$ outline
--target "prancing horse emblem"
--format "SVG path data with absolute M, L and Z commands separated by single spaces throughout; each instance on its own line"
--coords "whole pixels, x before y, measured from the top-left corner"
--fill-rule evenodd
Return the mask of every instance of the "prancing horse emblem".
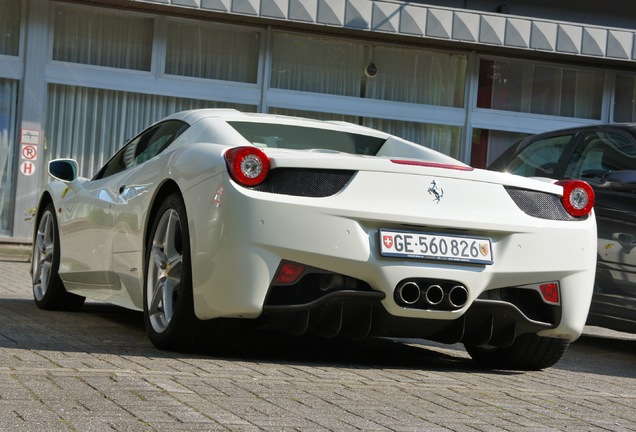
M 439 185 L 435 179 L 431 183 L 430 187 L 428 189 L 428 193 L 434 195 L 434 199 L 438 204 L 444 195 L 444 191 Z

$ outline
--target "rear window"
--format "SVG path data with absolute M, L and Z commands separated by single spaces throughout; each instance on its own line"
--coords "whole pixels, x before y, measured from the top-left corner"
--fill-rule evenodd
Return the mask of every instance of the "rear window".
M 586 133 L 583 139 L 575 151 L 571 160 L 566 169 L 564 178 L 582 179 L 590 182 L 600 183 L 604 174 L 611 171 L 636 170 L 636 142 L 626 134 L 612 131 L 595 131 Z
M 266 148 L 279 148 L 299 150 L 322 149 L 354 154 L 369 155 L 376 155 L 386 139 L 365 135 L 303 126 L 250 122 L 236 122 L 227 122 L 246 139 L 257 147 Z
M 529 177 L 533 176 L 554 178 L 557 165 L 566 147 L 572 138 L 574 134 L 553 136 L 537 140 L 531 143 L 524 148 L 511 160 L 506 163 L 503 167 L 497 166 L 497 168 L 518 175 Z

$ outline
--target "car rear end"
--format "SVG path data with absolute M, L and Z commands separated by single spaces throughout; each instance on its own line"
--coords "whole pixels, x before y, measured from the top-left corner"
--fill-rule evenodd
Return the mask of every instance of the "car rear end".
M 419 337 L 448 342 L 462 342 L 477 345 L 508 346 L 523 333 L 574 340 L 581 334 L 589 307 L 594 276 L 596 228 L 593 213 L 571 215 L 562 202 L 563 186 L 473 169 L 464 165 L 397 158 L 338 154 L 332 152 L 255 149 L 264 154 L 269 170 L 255 185 L 232 173 L 232 160 L 228 160 L 229 174 L 213 178 L 217 196 L 196 213 L 205 219 L 191 225 L 208 227 L 193 235 L 193 273 L 196 314 L 203 319 L 222 317 L 253 318 L 255 323 L 299 334 L 312 333 L 330 337 L 340 335 L 359 337 L 379 335 Z M 190 193 L 195 197 L 204 192 L 195 187 Z

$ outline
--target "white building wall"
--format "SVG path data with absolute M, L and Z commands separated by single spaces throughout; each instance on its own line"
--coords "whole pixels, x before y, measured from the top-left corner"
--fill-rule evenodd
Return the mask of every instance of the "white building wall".
M 23 7 L 21 46 L 19 56 L 0 55 L 0 78 L 19 80 L 17 130 L 39 132 L 38 157 L 34 162 L 35 175 L 27 175 L 16 169 L 12 186 L 13 223 L 0 230 L 0 241 L 30 242 L 32 226 L 27 220 L 36 203 L 39 186 L 46 181 L 46 163 L 54 157 L 70 156 L 80 159 L 87 176 L 132 133 L 171 110 L 200 106 L 235 106 L 245 110 L 305 115 L 354 121 L 396 132 L 427 145 L 435 146 L 467 162 L 474 161 L 476 152 L 488 159 L 518 136 L 554 129 L 613 120 L 617 77 L 633 92 L 636 87 L 636 75 L 629 71 L 636 61 L 636 30 L 497 13 L 416 3 L 375 0 L 219 0 L 215 1 L 163 0 L 115 0 L 86 2 L 82 5 L 46 0 L 21 0 Z M 423 56 L 460 56 L 466 63 L 462 100 L 459 105 L 394 100 L 362 94 L 345 95 L 321 90 L 295 89 L 272 85 L 276 60 L 274 53 L 279 35 L 290 35 L 290 40 L 299 40 L 309 35 L 325 41 L 350 41 L 361 46 L 370 62 L 377 60 L 370 56 L 378 46 L 385 52 L 408 50 Z M 575 117 L 481 107 L 480 66 L 484 62 L 510 62 L 595 73 L 602 77 L 601 106 L 597 117 Z M 152 58 L 149 70 L 140 71 L 123 68 L 56 60 L 52 54 L 56 11 L 68 7 L 89 11 L 111 11 L 110 5 L 131 9 L 128 14 L 152 20 Z M 258 34 L 258 64 L 255 82 L 241 82 L 223 79 L 167 74 L 165 68 L 170 24 L 175 22 L 211 27 L 210 36 L 221 27 Z M 93 134 L 91 139 L 85 138 L 84 131 L 67 131 L 73 110 L 62 112 L 60 97 L 99 112 L 95 100 L 103 105 L 125 103 L 132 110 L 144 110 L 146 116 L 132 121 L 132 115 L 104 119 L 108 122 L 126 122 L 118 139 Z M 23 160 L 19 151 L 23 141 L 19 132 L 15 137 L 13 157 L 17 168 Z M 476 143 L 480 136 L 493 147 L 485 153 Z M 83 116 L 76 116 L 73 124 L 86 123 Z M 364 79 L 365 60 L 360 66 L 360 78 Z M 436 87 L 423 78 L 422 85 Z M 529 80 L 528 95 L 533 91 Z

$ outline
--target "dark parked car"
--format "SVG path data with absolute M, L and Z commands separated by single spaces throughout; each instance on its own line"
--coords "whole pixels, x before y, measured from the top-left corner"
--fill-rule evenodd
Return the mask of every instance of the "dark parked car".
M 600 326 L 620 331 L 636 333 L 636 124 L 611 124 L 576 128 L 544 133 L 524 138 L 512 146 L 491 165 L 488 169 L 507 172 L 530 177 L 546 177 L 556 179 L 581 179 L 587 181 L 594 189 L 596 196 L 595 210 L 598 228 L 598 261 L 594 295 L 587 324 Z

